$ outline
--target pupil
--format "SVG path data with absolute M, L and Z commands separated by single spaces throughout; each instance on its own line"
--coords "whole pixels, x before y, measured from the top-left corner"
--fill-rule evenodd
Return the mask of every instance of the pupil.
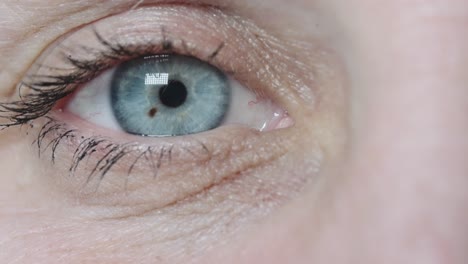
M 170 80 L 168 84 L 160 88 L 159 92 L 159 96 L 160 100 L 165 106 L 170 107 L 174 107 L 172 108 L 178 107 L 183 104 L 186 100 L 187 96 L 187 90 L 185 86 L 182 82 L 175 80 Z

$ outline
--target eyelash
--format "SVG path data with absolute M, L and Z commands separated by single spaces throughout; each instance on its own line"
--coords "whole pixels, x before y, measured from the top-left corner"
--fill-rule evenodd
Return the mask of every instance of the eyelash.
M 109 139 L 97 136 L 85 137 L 78 135 L 76 130 L 67 128 L 68 126 L 47 115 L 56 105 L 59 101 L 74 93 L 79 86 L 90 81 L 105 70 L 117 64 L 134 58 L 162 53 L 175 53 L 174 46 L 174 41 L 166 38 L 165 29 L 161 28 L 163 39 L 158 44 L 150 43 L 136 47 L 128 46 L 117 43 L 112 43 L 101 36 L 95 28 L 94 35 L 104 49 L 93 49 L 84 46 L 80 48 L 95 55 L 95 60 L 80 60 L 67 55 L 62 55 L 66 62 L 75 69 L 70 73 L 59 75 L 30 75 L 31 82 L 22 82 L 19 87 L 20 100 L 9 103 L 0 103 L 0 118 L 8 119 L 10 122 L 0 125 L 2 129 L 14 126 L 29 124 L 30 128 L 34 127 L 32 121 L 44 116 L 47 121 L 40 128 L 37 137 L 32 144 L 37 146 L 39 158 L 50 148 L 51 152 L 51 162 L 55 163 L 58 146 L 65 141 L 72 141 L 77 139 L 81 141 L 75 150 L 69 172 L 72 177 L 85 158 L 89 158 L 100 149 L 105 154 L 97 160 L 86 181 L 86 185 L 95 177 L 99 177 L 98 185 L 110 170 L 118 162 L 126 156 L 136 157 L 129 167 L 127 177 L 129 177 L 136 165 L 143 157 L 156 177 L 164 159 L 167 155 L 167 162 L 171 163 L 174 145 L 162 146 L 147 146 L 142 149 L 138 143 L 115 143 Z M 205 144 L 199 141 L 193 141 L 198 146 L 182 147 L 180 148 L 194 158 L 204 160 L 212 154 Z M 225 45 L 223 41 L 206 59 L 208 62 L 212 61 L 220 52 Z M 184 41 L 180 40 L 185 55 L 192 55 Z M 32 93 L 21 96 L 21 90 L 25 87 L 31 89 Z M 47 137 L 53 133 L 54 137 Z M 157 155 L 157 162 L 153 159 Z M 52 67 L 42 65 L 39 67 Z M 53 68 L 57 70 L 67 70 Z
M 0 128 L 7 128 L 12 126 L 23 125 L 31 121 L 44 116 L 52 110 L 56 103 L 74 92 L 78 86 L 90 81 L 106 69 L 121 62 L 134 58 L 162 53 L 174 53 L 174 42 L 166 38 L 165 29 L 161 27 L 161 33 L 163 37 L 162 41 L 156 44 L 150 43 L 136 47 L 126 46 L 119 43 L 112 43 L 102 37 L 95 28 L 94 33 L 99 42 L 105 49 L 94 49 L 84 46 L 80 48 L 96 55 L 94 60 L 84 60 L 76 59 L 69 55 L 63 56 L 67 63 L 74 67 L 74 72 L 62 75 L 30 75 L 31 82 L 22 82 L 19 87 L 20 100 L 9 103 L 0 103 L 0 119 L 6 119 L 10 121 L 5 124 L 0 124 Z M 217 56 L 224 46 L 225 42 L 221 42 L 216 49 L 210 54 L 206 60 L 210 62 Z M 183 47 L 185 55 L 193 56 L 184 41 L 180 40 Z M 30 94 L 22 95 L 21 90 L 24 86 L 34 91 Z M 41 67 L 52 68 L 52 67 L 42 65 Z M 67 70 L 65 69 L 54 69 L 57 70 Z M 2 115 L 2 113 L 7 113 L 7 115 Z M 233 74 L 228 71 L 227 74 Z
M 39 157 L 50 148 L 51 150 L 51 162 L 55 163 L 57 149 L 60 143 L 65 140 L 70 141 L 78 139 L 80 142 L 74 151 L 71 165 L 68 170 L 70 177 L 73 177 L 80 165 L 97 152 L 103 151 L 104 155 L 98 159 L 88 175 L 85 184 L 89 184 L 95 177 L 99 177 L 94 191 L 99 187 L 99 183 L 103 180 L 106 175 L 119 161 L 125 157 L 133 157 L 133 161 L 130 164 L 127 170 L 127 180 L 137 165 L 143 158 L 153 173 L 153 178 L 157 178 L 159 169 L 163 166 L 163 162 L 172 163 L 172 157 L 175 150 L 183 150 L 198 161 L 202 162 L 210 159 L 213 154 L 203 142 L 199 141 L 193 141 L 198 146 L 184 147 L 180 147 L 169 143 L 163 146 L 147 146 L 143 148 L 137 143 L 126 143 L 118 144 L 104 137 L 93 136 L 89 137 L 79 136 L 76 130 L 67 128 L 67 125 L 60 122 L 51 117 L 44 117 L 48 120 L 41 126 L 37 137 L 32 144 L 37 146 L 38 153 Z M 50 140 L 48 136 L 50 133 L 54 135 Z

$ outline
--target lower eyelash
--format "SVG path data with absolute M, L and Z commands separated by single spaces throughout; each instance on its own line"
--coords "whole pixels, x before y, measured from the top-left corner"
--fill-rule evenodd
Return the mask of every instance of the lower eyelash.
M 127 171 L 127 180 L 138 166 L 146 165 L 153 173 L 153 178 L 157 178 L 159 169 L 167 163 L 167 167 L 172 164 L 175 145 L 166 143 L 166 145 L 160 146 L 147 146 L 143 147 L 138 143 L 129 142 L 120 144 L 112 142 L 112 140 L 97 136 L 86 137 L 78 135 L 78 131 L 74 129 L 69 129 L 66 124 L 60 122 L 51 117 L 45 116 L 46 122 L 40 128 L 36 138 L 33 143 L 37 148 L 39 156 L 43 156 L 46 151 L 50 150 L 52 163 L 54 163 L 60 144 L 77 145 L 74 150 L 69 169 L 69 176 L 73 177 L 77 171 L 81 167 L 89 165 L 88 162 L 93 157 L 95 165 L 92 166 L 85 182 L 85 186 L 97 179 L 96 192 L 100 183 L 116 164 L 125 159 L 129 159 Z M 176 148 L 189 154 L 192 160 L 205 161 L 211 158 L 213 153 L 201 142 L 195 141 L 198 146 L 189 147 L 184 146 Z M 76 143 L 68 144 L 72 142 Z

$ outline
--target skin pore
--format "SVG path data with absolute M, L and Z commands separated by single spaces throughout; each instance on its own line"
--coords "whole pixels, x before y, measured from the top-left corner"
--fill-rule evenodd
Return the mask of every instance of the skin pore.
M 0 103 L 18 100 L 18 86 L 40 62 L 51 62 L 58 67 L 68 66 L 61 60 L 53 61 L 64 51 L 74 55 L 83 46 L 102 48 L 93 28 L 107 40 L 140 45 L 153 41 L 176 51 L 207 59 L 215 66 L 230 74 L 246 87 L 260 92 L 286 110 L 294 125 L 271 131 L 259 132 L 233 126 L 225 126 L 209 132 L 182 138 L 143 138 L 91 124 L 54 108 L 48 116 L 58 120 L 49 136 L 43 133 L 49 119 L 42 117 L 20 126 L 13 126 L 0 131 L 0 262 L 5 263 L 465 263 L 468 258 L 468 152 L 468 91 L 466 87 L 468 62 L 468 2 L 460 0 L 393 1 L 359 0 L 226 1 L 218 0 L 170 1 L 78 0 L 16 1 L 0 0 Z M 73 153 L 85 139 L 96 134 L 121 145 L 131 141 L 147 147 L 127 154 L 101 178 L 89 176 L 98 159 L 107 153 L 100 149 L 79 166 L 74 175 L 69 174 Z M 75 131 L 54 149 L 54 139 L 70 130 Z M 155 157 L 145 156 L 133 167 L 134 160 L 155 148 Z M 39 71 L 54 71 L 43 67 Z

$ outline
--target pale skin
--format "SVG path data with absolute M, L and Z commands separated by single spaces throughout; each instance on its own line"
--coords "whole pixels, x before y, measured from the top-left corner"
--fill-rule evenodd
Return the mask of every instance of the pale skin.
M 281 103 L 294 121 L 294 126 L 251 136 L 243 134 L 239 142 L 249 141 L 254 150 L 251 157 L 247 146 L 235 154 L 246 159 L 228 163 L 233 157 L 204 161 L 203 166 L 196 162 L 185 169 L 162 165 L 161 175 L 153 180 L 144 169 L 136 170 L 130 194 L 123 194 L 119 180 L 118 166 L 101 183 L 99 195 L 81 191 L 83 178 L 64 175 L 70 165 L 64 144 L 53 165 L 49 156 L 38 157 L 33 141 L 41 121 L 35 121 L 34 126 L 12 127 L 0 132 L 0 263 L 361 263 L 465 263 L 468 259 L 468 90 L 466 86 L 468 82 L 468 2 L 461 0 L 391 1 L 377 0 L 319 0 L 225 1 L 177 1 L 171 12 L 182 15 L 177 28 L 167 27 L 168 34 L 175 36 L 195 24 L 184 21 L 191 14 L 204 14 L 198 6 L 206 4 L 249 21 L 248 30 L 265 32 L 265 45 L 254 45 L 245 54 L 277 49 L 283 51 L 270 57 L 284 67 L 274 72 L 282 87 L 303 89 L 289 92 L 291 98 Z M 101 28 L 120 28 L 124 23 L 130 30 L 155 21 L 143 20 L 167 7 L 168 1 L 0 0 L 0 102 L 9 102 L 17 93 L 16 86 L 45 49 L 75 29 L 91 23 L 100 23 Z M 129 136 L 85 125 L 89 129 L 116 139 Z M 236 129 L 224 128 L 230 136 L 214 137 L 235 140 L 239 134 Z M 221 143 L 210 145 L 212 138 L 206 138 L 207 148 L 218 148 Z M 232 45 L 226 42 L 225 52 L 244 43 Z M 132 136 L 129 140 L 140 140 L 153 145 L 152 139 L 137 139 Z M 287 72 L 297 76 L 297 82 L 290 81 Z M 210 182 L 217 177 L 222 177 L 222 181 Z

